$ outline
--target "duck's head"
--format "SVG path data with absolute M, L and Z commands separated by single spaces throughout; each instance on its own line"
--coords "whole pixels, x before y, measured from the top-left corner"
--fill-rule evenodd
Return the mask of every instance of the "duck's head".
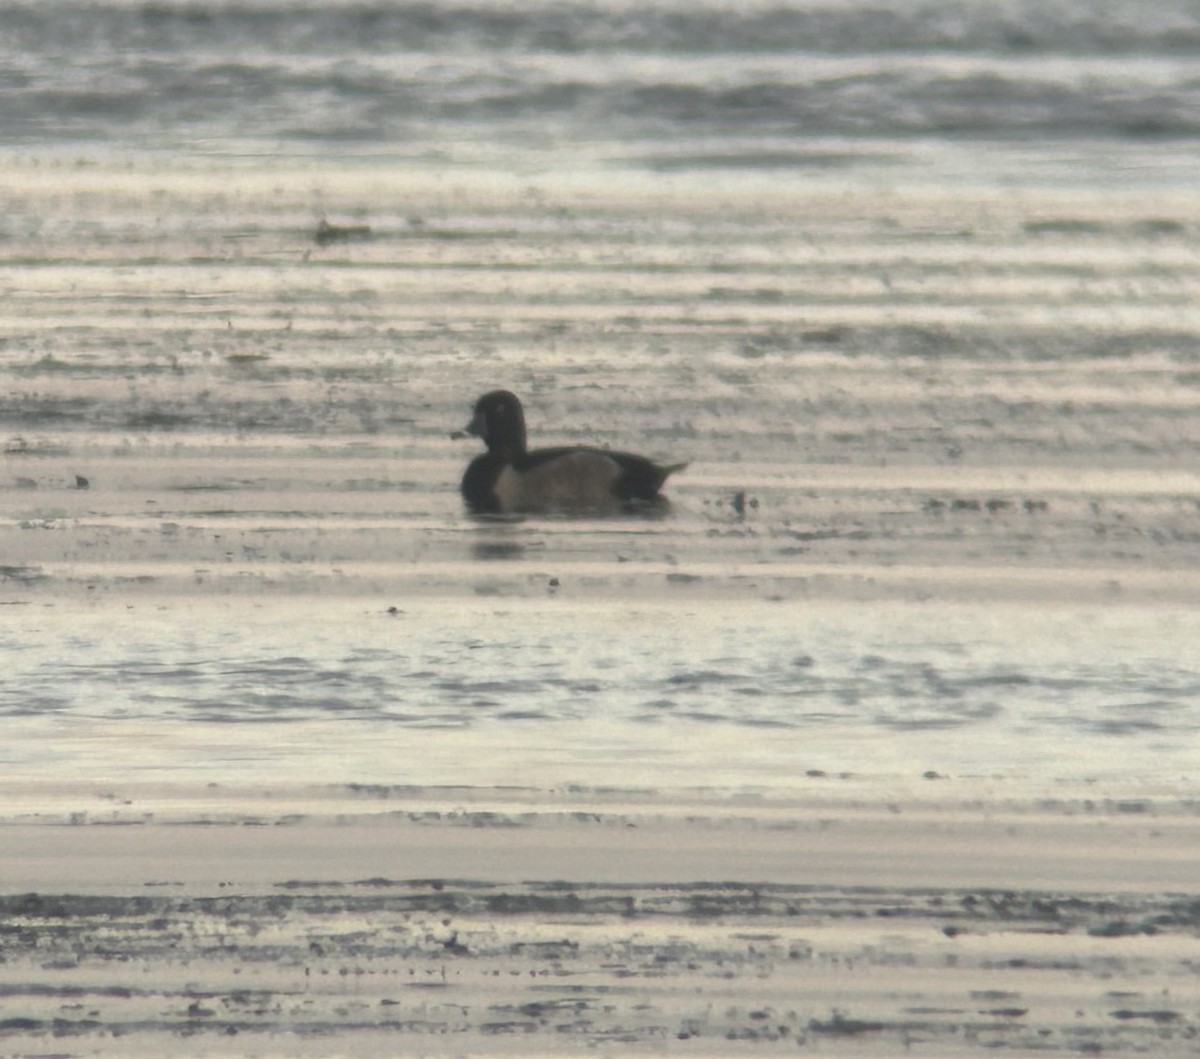
M 482 439 L 491 452 L 502 454 L 511 459 L 524 453 L 526 449 L 526 429 L 522 405 L 517 397 L 509 391 L 497 390 L 488 393 L 479 398 L 474 407 L 473 418 L 466 428 L 466 432 Z

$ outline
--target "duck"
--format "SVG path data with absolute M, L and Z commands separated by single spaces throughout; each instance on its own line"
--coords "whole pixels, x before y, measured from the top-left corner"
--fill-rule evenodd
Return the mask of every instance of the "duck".
M 686 463 L 661 465 L 643 456 L 584 446 L 568 446 L 528 449 L 524 410 L 518 396 L 506 390 L 494 390 L 478 398 L 465 433 L 482 439 L 488 450 L 471 461 L 462 478 L 461 491 L 467 508 L 476 515 L 558 514 L 563 515 L 595 515 L 618 514 L 666 502 L 659 492 L 668 477 L 686 467 Z

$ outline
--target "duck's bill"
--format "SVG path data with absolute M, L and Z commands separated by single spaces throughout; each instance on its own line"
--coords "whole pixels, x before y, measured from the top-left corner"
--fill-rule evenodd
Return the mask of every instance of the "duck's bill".
M 472 420 L 461 429 L 451 433 L 449 437 L 453 440 L 460 440 L 467 437 L 484 437 L 486 432 L 484 418 L 477 414 Z

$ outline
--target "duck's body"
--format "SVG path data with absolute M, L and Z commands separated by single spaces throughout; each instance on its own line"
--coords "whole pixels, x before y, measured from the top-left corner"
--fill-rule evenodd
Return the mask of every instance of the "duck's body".
M 461 491 L 469 510 L 481 514 L 552 513 L 586 515 L 616 514 L 642 503 L 662 502 L 659 491 L 668 476 L 685 465 L 662 466 L 642 456 L 581 446 L 527 450 L 523 409 L 517 397 L 506 391 L 494 391 L 478 399 L 467 432 L 481 438 L 489 449 L 470 463 L 461 482 Z

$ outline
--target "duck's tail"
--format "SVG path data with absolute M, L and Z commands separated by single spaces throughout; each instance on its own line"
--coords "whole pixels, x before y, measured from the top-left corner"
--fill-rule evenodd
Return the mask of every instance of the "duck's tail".
M 645 483 L 649 488 L 642 495 L 649 500 L 658 497 L 661 490 L 670 476 L 681 471 L 687 467 L 690 461 L 684 461 L 667 465 L 651 464 L 652 472 L 651 480 Z

